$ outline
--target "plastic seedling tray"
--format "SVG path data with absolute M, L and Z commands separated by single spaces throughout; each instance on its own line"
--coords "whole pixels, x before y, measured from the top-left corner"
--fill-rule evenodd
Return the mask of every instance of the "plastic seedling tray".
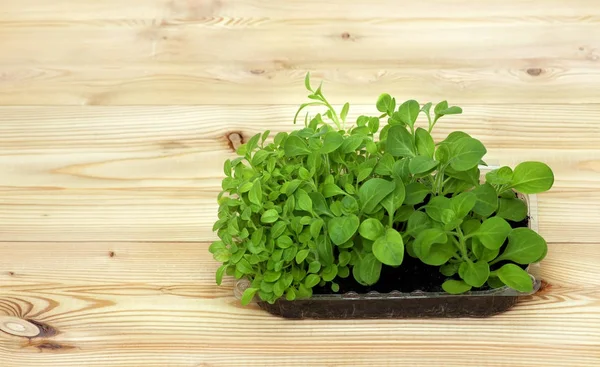
M 289 301 L 282 298 L 271 304 L 261 301 L 257 301 L 258 306 L 276 316 L 293 319 L 355 319 L 378 318 L 446 318 L 469 317 L 489 317 L 506 311 L 515 305 L 519 297 L 533 294 L 538 291 L 542 283 L 530 274 L 534 285 L 532 292 L 528 293 L 519 292 L 506 286 L 499 288 L 480 291 L 472 291 L 458 295 L 453 295 L 443 292 L 428 292 L 419 290 L 408 293 L 397 291 L 386 293 L 371 292 L 363 294 L 352 292 L 341 294 L 313 294 L 312 298 Z M 523 195 L 519 194 L 519 198 L 527 203 L 529 220 L 528 227 L 534 231 L 538 232 L 537 215 L 537 200 L 535 195 Z M 243 278 L 236 282 L 234 290 L 235 295 L 239 298 L 250 283 Z M 528 269 L 538 264 L 531 264 Z

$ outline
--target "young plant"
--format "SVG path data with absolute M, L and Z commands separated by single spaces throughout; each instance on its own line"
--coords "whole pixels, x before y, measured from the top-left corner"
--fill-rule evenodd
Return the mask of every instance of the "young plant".
M 216 275 L 219 285 L 224 274 L 247 278 L 251 284 L 241 297 L 244 305 L 256 297 L 271 303 L 282 297 L 291 300 L 310 297 L 314 287 L 329 285 L 334 292 L 340 290 L 336 280 L 352 276 L 359 285 L 377 284 L 383 266 L 399 267 L 406 254 L 438 268 L 449 279 L 441 285 L 447 293 L 462 293 L 474 288 L 507 286 L 522 291 L 532 290 L 531 279 L 523 267 L 544 257 L 547 250 L 546 243 L 537 233 L 515 224 L 527 218 L 527 206 L 514 192 L 529 194 L 547 191 L 553 185 L 553 174 L 549 167 L 540 162 L 524 162 L 512 169 L 506 166 L 489 172 L 484 183 L 480 183 L 480 170 L 486 150 L 480 141 L 458 130 L 436 145 L 430 133 L 441 117 L 461 113 L 461 109 L 443 102 L 436 104 L 431 115 L 432 103 L 421 105 L 412 99 L 397 106 L 395 99 L 384 93 L 375 103 L 380 115 L 358 117 L 354 126 L 345 128 L 350 104 L 344 104 L 339 114 L 323 95 L 321 86 L 313 90 L 308 73 L 305 84 L 312 102 L 301 105 L 294 119 L 295 124 L 301 111 L 310 106 L 324 106 L 326 113 L 304 118 L 304 127 L 288 133 L 279 133 L 267 144 L 269 131 L 256 135 L 237 150 L 239 157 L 225 162 L 218 217 L 213 229 L 220 237 L 209 248 L 215 259 L 223 263 Z M 415 126 L 421 113 L 427 118 L 426 128 Z

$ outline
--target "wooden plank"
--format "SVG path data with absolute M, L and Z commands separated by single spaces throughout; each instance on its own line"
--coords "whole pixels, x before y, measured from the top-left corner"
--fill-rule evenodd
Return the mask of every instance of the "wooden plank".
M 245 139 L 269 129 L 273 133 L 292 130 L 301 126 L 292 124 L 293 117 L 299 105 L 309 99 L 302 95 L 292 106 L 274 105 L 223 106 L 218 105 L 182 106 L 89 106 L 85 107 L 53 106 L 0 107 L 0 153 L 59 153 L 71 149 L 87 149 L 91 152 L 117 151 L 174 150 L 188 149 L 201 150 L 227 150 L 226 133 L 237 132 Z M 554 105 L 534 104 L 524 105 L 502 104 L 496 105 L 467 103 L 459 105 L 465 110 L 461 116 L 446 116 L 435 126 L 434 137 L 437 141 L 454 130 L 463 130 L 482 140 L 490 148 L 524 148 L 568 150 L 596 150 L 600 144 L 600 125 L 597 117 L 600 112 L 600 104 L 571 105 L 561 104 Z M 359 115 L 378 115 L 375 104 L 378 95 L 374 95 L 370 104 L 351 104 L 348 121 L 355 121 Z M 422 115 L 417 126 L 426 126 L 426 120 Z M 312 109 L 310 114 L 321 113 L 323 109 Z M 340 111 L 342 105 L 338 104 L 334 107 Z M 331 102 L 345 102 L 339 99 Z
M 422 65 L 410 65 L 401 60 L 394 62 L 379 62 L 375 61 L 330 63 L 317 61 L 291 62 L 283 60 L 259 61 L 181 64 L 169 62 L 160 64 L 156 62 L 106 65 L 47 65 L 3 65 L 0 87 L 0 105 L 161 105 L 234 104 L 242 105 L 261 104 L 296 104 L 306 96 L 303 86 L 303 79 L 308 70 L 319 80 L 326 80 L 328 98 L 335 100 L 350 100 L 356 103 L 371 103 L 383 92 L 391 93 L 399 99 L 438 100 L 449 99 L 457 103 L 596 103 L 600 101 L 597 88 L 600 72 L 593 66 L 563 66 L 570 62 L 533 59 L 524 56 L 502 65 L 488 59 L 482 67 L 429 65 L 424 60 Z M 84 53 L 88 50 L 78 50 L 73 53 Z M 489 64 L 498 65 L 490 69 Z
M 194 107 L 119 107 L 103 108 L 45 107 L 4 107 L 0 116 L 0 166 L 3 172 L 0 186 L 18 188 L 89 188 L 114 189 L 182 187 L 215 191 L 220 185 L 223 161 L 233 156 L 229 134 L 235 133 L 246 139 L 269 128 L 272 132 L 289 131 L 297 127 L 290 122 L 297 108 L 290 106 L 261 106 L 243 107 L 198 106 Z M 436 127 L 435 139 L 440 140 L 454 129 L 467 131 L 484 142 L 489 150 L 486 160 L 492 165 L 503 164 L 513 165 L 525 160 L 540 160 L 549 163 L 556 172 L 558 185 L 563 188 L 599 188 L 600 176 L 597 167 L 600 156 L 600 126 L 596 122 L 595 114 L 600 113 L 600 105 L 578 106 L 508 106 L 466 105 L 464 115 L 441 120 Z M 373 114 L 375 107 L 359 105 L 351 108 L 350 118 L 355 119 L 360 113 Z
M 231 293 L 231 282 L 220 288 L 209 282 L 217 263 L 211 264 L 206 244 L 172 243 L 0 243 L 0 250 L 9 256 L 0 258 L 0 266 L 14 272 L 0 272 L 0 317 L 12 316 L 44 323 L 58 334 L 30 339 L 3 334 L 0 338 L 0 358 L 6 367 L 51 366 L 137 366 L 141 360 L 148 366 L 345 366 L 398 366 L 435 365 L 441 359 L 448 366 L 503 366 L 506 362 L 519 366 L 562 366 L 568 360 L 569 366 L 591 366 L 600 362 L 600 320 L 597 309 L 600 286 L 597 275 L 600 250 L 598 244 L 551 245 L 547 260 L 542 268 L 546 274 L 552 274 L 556 281 L 538 295 L 525 298 L 508 313 L 488 319 L 428 320 L 289 321 L 272 317 L 255 307 L 241 307 Z M 579 277 L 591 282 L 577 283 Z
M 600 94 L 594 86 L 600 82 L 600 73 L 595 64 L 600 56 L 594 46 L 599 40 L 596 22 L 560 22 L 502 20 L 491 23 L 487 17 L 467 22 L 389 19 L 318 19 L 306 20 L 255 18 L 204 18 L 193 23 L 119 22 L 88 22 L 8 23 L 0 24 L 3 72 L 0 93 L 2 104 L 184 104 L 215 103 L 219 104 L 296 103 L 302 94 L 302 78 L 308 70 L 328 81 L 328 93 L 334 98 L 350 98 L 357 103 L 371 102 L 381 91 L 391 92 L 401 98 L 436 99 L 449 98 L 458 102 L 553 103 L 591 103 L 600 101 Z M 439 42 L 439 34 L 445 34 L 444 43 Z M 45 39 L 42 48 L 37 39 Z
M 1 191 L 0 220 L 2 224 L 2 240 L 9 241 L 211 241 L 217 239 L 211 228 L 217 218 L 216 189 L 199 186 L 198 189 L 157 188 L 149 189 L 54 189 L 11 189 Z M 596 242 L 600 235 L 600 212 L 596 210 L 600 202 L 600 194 L 597 189 L 565 189 L 558 187 L 554 191 L 539 196 L 539 231 L 550 242 Z
M 215 283 L 215 271 L 219 265 L 208 251 L 209 242 L 75 242 L 69 243 L 50 240 L 46 242 L 0 242 L 0 251 L 3 255 L 0 259 L 0 292 L 9 290 L 13 292 L 24 291 L 36 285 L 59 285 L 64 283 L 76 287 L 86 286 L 99 289 L 108 285 L 118 285 L 127 289 L 136 288 L 142 293 L 147 289 L 149 295 L 186 290 L 204 298 L 232 296 L 233 279 L 226 277 L 222 286 L 217 287 Z M 548 255 L 541 263 L 532 265 L 532 273 L 546 282 L 545 289 L 540 295 L 547 295 L 555 291 L 565 289 L 595 289 L 600 287 L 600 243 L 572 243 L 550 242 Z
M 216 196 L 223 176 L 222 167 L 224 160 L 233 156 L 227 134 L 238 131 L 245 139 L 263 130 L 286 131 L 295 127 L 288 122 L 296 109 L 292 106 L 265 106 L 225 108 L 217 106 L 192 107 L 135 107 L 91 108 L 53 107 L 3 108 L 0 117 L 0 168 L 3 173 L 0 183 L 2 202 L 0 213 L 5 240 L 124 241 L 184 241 L 213 240 L 212 225 L 216 219 Z M 600 218 L 595 206 L 600 204 L 598 163 L 600 159 L 600 127 L 595 121 L 600 105 L 576 106 L 500 106 L 467 105 L 463 116 L 450 118 L 440 124 L 436 139 L 440 139 L 453 129 L 465 130 L 484 141 L 490 150 L 486 160 L 491 164 L 514 164 L 527 160 L 546 161 L 556 172 L 556 185 L 551 193 L 540 196 L 540 230 L 551 241 L 596 241 L 600 232 L 596 224 Z M 362 113 L 373 113 L 373 107 L 359 105 L 352 113 L 353 118 Z
M 178 19 L 193 20 L 205 17 L 218 16 L 293 18 L 314 18 L 316 13 L 323 17 L 340 18 L 381 17 L 447 19 L 445 18 L 467 20 L 474 17 L 488 17 L 492 19 L 505 17 L 542 19 L 546 17 L 568 17 L 578 21 L 584 22 L 600 14 L 597 6 L 590 0 L 576 0 L 568 2 L 561 0 L 546 0 L 543 7 L 536 3 L 528 0 L 513 0 L 491 5 L 485 3 L 474 5 L 466 0 L 432 0 L 425 3 L 417 3 L 405 0 L 375 0 L 367 2 L 357 1 L 332 0 L 325 2 L 314 0 L 290 0 L 274 2 L 259 0 L 239 0 L 228 2 L 217 0 L 173 0 L 169 1 L 153 0 L 129 0 L 126 7 L 118 0 L 83 1 L 73 2 L 66 0 L 23 0 L 18 3 L 6 2 L 0 3 L 0 20 L 84 20 L 107 19 L 119 20 L 130 19 Z

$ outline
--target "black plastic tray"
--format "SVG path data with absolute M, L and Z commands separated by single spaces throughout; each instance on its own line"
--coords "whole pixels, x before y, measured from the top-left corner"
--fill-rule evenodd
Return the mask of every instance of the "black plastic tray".
M 384 318 L 392 319 L 405 318 L 446 318 L 469 317 L 489 317 L 507 311 L 516 304 L 519 296 L 499 295 L 469 295 L 441 297 L 418 297 L 396 298 L 376 297 L 351 299 L 347 298 L 339 299 L 322 299 L 317 295 L 310 299 L 290 301 L 281 299 L 272 304 L 260 301 L 258 305 L 263 309 L 274 315 L 291 319 L 351 319 Z

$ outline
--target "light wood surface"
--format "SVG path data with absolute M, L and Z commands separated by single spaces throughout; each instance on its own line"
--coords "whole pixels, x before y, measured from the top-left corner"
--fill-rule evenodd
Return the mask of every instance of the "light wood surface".
M 0 366 L 5 367 L 93 367 L 434 366 L 563 366 L 600 367 L 600 88 L 600 8 L 595 0 L 426 1 L 264 0 L 25 0 L 0 2 L 0 312 Z M 382 91 L 426 102 L 446 99 L 463 107 L 465 114 L 440 121 L 435 138 L 440 139 L 454 129 L 467 131 L 487 144 L 487 163 L 513 165 L 524 160 L 542 160 L 552 166 L 557 178 L 553 190 L 538 196 L 540 233 L 549 241 L 549 256 L 533 271 L 544 280 L 544 288 L 503 315 L 483 320 L 288 321 L 275 318 L 254 307 L 241 307 L 233 296 L 231 278 L 220 288 L 213 283 L 216 266 L 208 251 L 224 160 L 233 156 L 232 145 L 264 130 L 289 131 L 296 106 L 306 100 L 302 81 L 306 70 L 326 82 L 325 91 L 334 104 L 353 103 L 349 116 L 375 112 L 374 102 Z

